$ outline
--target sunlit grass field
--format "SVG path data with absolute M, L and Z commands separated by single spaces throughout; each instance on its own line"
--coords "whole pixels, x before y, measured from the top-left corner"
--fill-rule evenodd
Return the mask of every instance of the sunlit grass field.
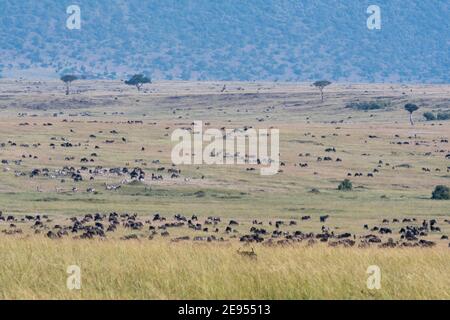
M 306 247 L 302 246 L 274 247 L 256 246 L 257 259 L 252 259 L 239 255 L 237 245 L 207 245 L 189 243 L 175 244 L 166 242 L 114 241 L 95 242 L 73 241 L 54 241 L 39 239 L 22 240 L 7 239 L 0 241 L 0 298 L 5 299 L 253 299 L 450 299 L 450 278 L 446 276 L 450 271 L 450 252 L 449 248 L 425 249 L 355 249 L 329 248 L 325 246 Z M 81 290 L 69 290 L 66 285 L 67 278 L 71 275 L 66 272 L 69 265 L 78 265 L 81 269 Z M 367 270 L 372 264 L 381 268 L 381 289 L 369 290 L 367 286 Z

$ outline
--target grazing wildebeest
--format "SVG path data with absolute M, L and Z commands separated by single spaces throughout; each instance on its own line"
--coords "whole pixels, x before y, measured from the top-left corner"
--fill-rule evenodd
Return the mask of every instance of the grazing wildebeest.
M 422 247 L 432 247 L 436 245 L 436 243 L 435 242 L 422 239 L 420 240 L 419 241 L 419 245 Z
M 392 230 L 388 228 L 382 227 L 384 228 L 380 228 L 379 231 L 381 234 L 391 234 L 392 232 Z

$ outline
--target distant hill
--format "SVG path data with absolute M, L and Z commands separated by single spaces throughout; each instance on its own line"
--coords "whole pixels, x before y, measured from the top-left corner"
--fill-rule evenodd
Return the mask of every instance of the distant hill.
M 208 80 L 234 80 L 307 81 L 324 78 L 334 81 L 367 82 L 416 82 L 433 83 L 450 82 L 450 0 L 369 0 L 154 0 L 81 0 L 71 1 L 49 0 L 0 0 L 0 74 L 4 77 L 25 77 L 50 78 L 62 73 L 73 72 L 88 78 L 123 78 L 132 73 L 145 72 L 157 79 Z M 66 7 L 73 3 L 81 6 L 82 30 L 66 29 Z M 367 6 L 375 3 L 382 8 L 382 30 L 367 30 Z

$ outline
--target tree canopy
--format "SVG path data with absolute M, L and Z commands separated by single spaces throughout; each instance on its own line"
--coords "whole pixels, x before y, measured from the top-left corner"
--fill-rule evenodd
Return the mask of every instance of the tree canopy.
M 321 81 L 317 81 L 313 83 L 314 86 L 322 89 L 329 85 L 331 85 L 331 82 L 326 80 L 319 80 Z
M 420 108 L 416 105 L 411 103 L 409 103 L 404 106 L 405 110 L 411 113 L 412 113 L 418 110 Z
M 416 105 L 411 103 L 409 103 L 404 106 L 404 109 L 410 113 L 410 121 L 411 125 L 414 125 L 413 116 L 413 112 L 417 111 L 420 108 Z
M 141 88 L 144 84 L 151 83 L 151 79 L 148 77 L 142 74 L 134 74 L 129 80 L 125 81 L 125 84 L 130 85 L 136 86 L 139 92 Z
M 323 102 L 324 100 L 323 89 L 327 86 L 331 85 L 331 82 L 327 80 L 321 80 L 313 83 L 314 86 L 318 88 L 319 88 L 321 95 L 321 101 Z
M 78 77 L 74 75 L 64 75 L 62 76 L 61 76 L 60 80 L 66 83 L 69 83 L 74 81 L 78 79 Z
M 78 79 L 78 77 L 74 75 L 66 74 L 68 75 L 62 75 L 60 79 L 62 81 L 66 84 L 66 95 L 69 95 L 70 91 L 70 83 Z

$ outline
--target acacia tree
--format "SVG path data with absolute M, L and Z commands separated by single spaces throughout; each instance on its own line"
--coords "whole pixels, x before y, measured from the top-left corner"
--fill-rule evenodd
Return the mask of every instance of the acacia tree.
M 404 106 L 404 109 L 410 113 L 410 119 L 411 125 L 414 125 L 413 116 L 413 112 L 417 111 L 420 108 L 416 105 L 411 103 L 409 103 Z
M 325 87 L 331 85 L 331 82 L 326 80 L 320 80 L 322 81 L 317 81 L 313 83 L 314 86 L 318 88 L 319 88 L 321 95 L 321 100 L 323 103 L 324 99 L 324 96 L 323 91 Z
M 125 81 L 125 84 L 130 85 L 136 86 L 139 92 L 140 91 L 143 85 L 149 83 L 151 83 L 151 79 L 147 77 L 142 74 L 134 74 L 129 80 Z
M 66 84 L 66 95 L 69 95 L 70 93 L 70 86 L 71 82 L 72 82 L 78 79 L 77 76 L 73 75 L 64 75 L 59 79 L 62 81 Z

